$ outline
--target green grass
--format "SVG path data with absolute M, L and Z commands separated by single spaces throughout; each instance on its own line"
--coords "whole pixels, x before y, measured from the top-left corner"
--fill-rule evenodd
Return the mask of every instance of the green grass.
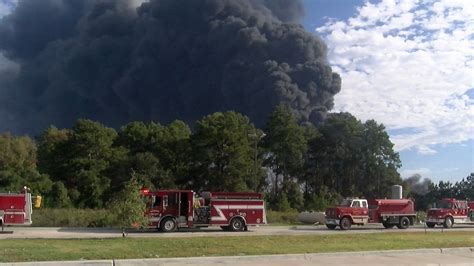
M 431 232 L 427 233 L 389 233 L 355 234 L 316 235 L 294 236 L 263 236 L 207 237 L 151 238 L 123 238 L 101 239 L 10 239 L 0 241 L 0 262 L 7 262 L 57 260 L 102 259 L 119 259 L 210 256 L 249 255 L 276 254 L 307 253 L 380 250 L 426 248 L 469 247 L 474 246 L 474 232 Z

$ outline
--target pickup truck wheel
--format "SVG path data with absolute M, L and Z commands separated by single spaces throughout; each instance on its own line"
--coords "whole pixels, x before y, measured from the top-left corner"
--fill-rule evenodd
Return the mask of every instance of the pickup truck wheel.
M 340 222 L 340 226 L 341 230 L 346 230 L 350 229 L 352 223 L 350 218 L 348 217 L 343 217 Z
M 170 217 L 169 218 L 165 218 L 160 224 L 160 228 L 162 232 L 172 232 L 176 230 L 176 223 L 174 219 Z
M 451 228 L 453 225 L 453 218 L 451 217 L 446 217 L 444 222 L 443 225 L 444 228 Z
M 398 228 L 401 229 L 407 229 L 409 227 L 410 223 L 410 221 L 408 217 L 401 217 L 399 223 L 397 225 Z
M 426 226 L 429 228 L 434 228 L 436 224 L 435 223 L 427 222 L 426 221 Z
M 233 218 L 230 223 L 230 230 L 233 231 L 243 231 L 245 229 L 245 225 L 243 219 L 239 217 L 235 217 L 237 218 Z
M 384 228 L 389 229 L 394 227 L 395 225 L 394 224 L 386 223 L 382 223 L 384 227 Z
M 334 230 L 336 227 L 336 225 L 330 224 L 326 224 L 326 227 L 329 229 Z

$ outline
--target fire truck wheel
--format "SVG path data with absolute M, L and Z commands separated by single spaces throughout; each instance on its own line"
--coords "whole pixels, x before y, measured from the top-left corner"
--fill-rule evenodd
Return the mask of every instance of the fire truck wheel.
M 434 228 L 436 224 L 435 223 L 427 222 L 426 225 L 428 228 Z
M 160 224 L 160 228 L 162 232 L 172 232 L 176 230 L 176 224 L 173 218 L 169 217 L 170 218 L 165 218 Z
M 453 225 L 453 218 L 451 217 L 446 217 L 444 222 L 443 225 L 444 228 L 451 228 Z
M 340 222 L 340 226 L 341 230 L 346 230 L 350 229 L 352 222 L 350 218 L 348 217 L 343 217 Z
M 401 229 L 407 229 L 409 227 L 410 223 L 410 221 L 408 217 L 401 217 L 399 223 L 397 225 L 398 228 Z
M 243 219 L 239 217 L 235 217 L 237 218 L 233 218 L 230 223 L 230 230 L 233 231 L 243 231 L 245 227 L 245 225 Z
M 330 224 L 326 224 L 326 227 L 329 229 L 334 230 L 336 227 L 336 225 Z

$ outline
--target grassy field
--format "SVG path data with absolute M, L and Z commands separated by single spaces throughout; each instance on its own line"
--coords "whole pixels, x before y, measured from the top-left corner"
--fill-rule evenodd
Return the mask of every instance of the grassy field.
M 474 246 L 474 232 L 460 232 L 400 233 L 351 234 L 292 236 L 252 236 L 230 237 L 157 238 L 126 238 L 104 239 L 9 239 L 0 241 L 0 262 L 36 261 L 51 260 L 108 259 L 183 257 L 207 256 L 246 255 L 307 253 L 380 250 L 426 248 L 469 247 Z

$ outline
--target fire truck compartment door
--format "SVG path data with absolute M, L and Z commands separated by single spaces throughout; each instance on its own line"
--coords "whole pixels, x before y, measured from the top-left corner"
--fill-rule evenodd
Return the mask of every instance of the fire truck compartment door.
M 4 215 L 4 224 L 23 224 L 25 221 L 25 216 L 26 218 L 25 212 L 6 212 Z

